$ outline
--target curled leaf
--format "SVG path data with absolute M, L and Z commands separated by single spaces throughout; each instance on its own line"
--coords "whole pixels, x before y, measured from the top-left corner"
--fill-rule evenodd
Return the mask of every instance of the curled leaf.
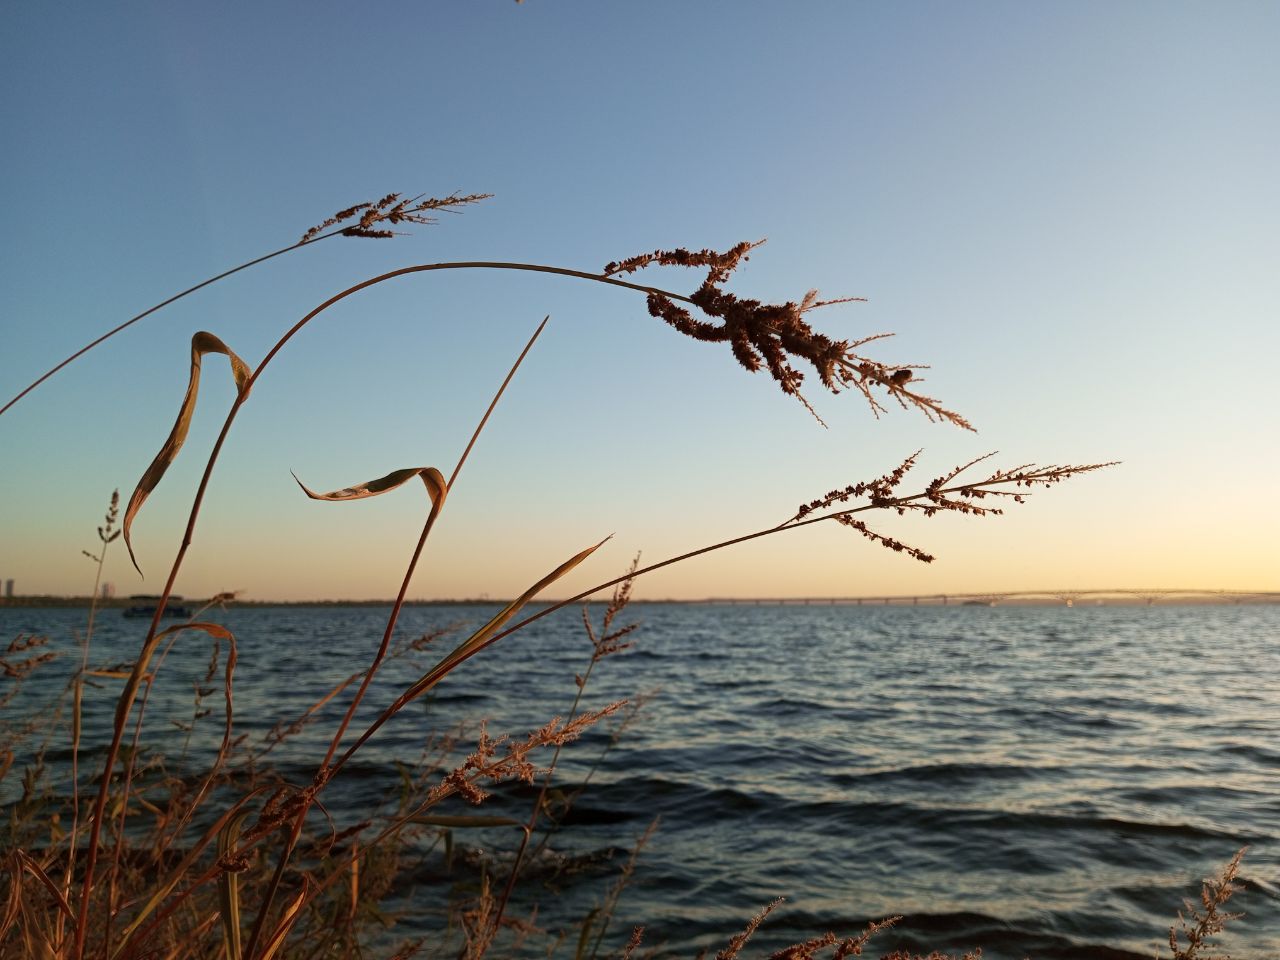
M 397 470 L 377 479 L 327 493 L 317 493 L 306 486 L 294 474 L 294 479 L 309 498 L 316 500 L 335 502 L 369 498 L 396 489 L 415 477 L 421 477 L 434 507 L 438 509 L 442 504 L 447 492 L 447 483 L 439 470 L 433 467 L 422 467 Z
M 195 630 L 200 631 L 215 639 L 234 643 L 234 636 L 224 626 L 210 622 L 190 621 L 175 625 L 157 633 L 146 641 L 128 676 L 126 684 L 117 702 L 115 718 L 116 724 L 122 727 L 127 721 L 137 696 L 137 691 L 144 681 L 149 682 L 154 674 L 147 674 L 147 669 L 156 649 L 164 639 L 180 632 Z
M 247 395 L 251 373 L 249 367 L 215 335 L 201 330 L 191 338 L 191 368 L 188 386 L 176 422 L 163 446 L 136 486 L 125 512 L 122 525 L 123 537 L 135 568 L 141 574 L 131 542 L 130 533 L 132 521 L 151 492 L 158 484 L 169 467 L 176 458 L 186 438 L 194 412 L 198 393 L 202 358 L 205 353 L 221 353 L 228 357 L 240 400 Z

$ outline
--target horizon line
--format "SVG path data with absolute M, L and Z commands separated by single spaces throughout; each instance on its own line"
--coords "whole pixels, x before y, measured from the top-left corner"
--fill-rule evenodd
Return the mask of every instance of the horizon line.
M 1071 606 L 1076 601 L 1144 602 L 1149 606 L 1161 601 L 1208 603 L 1250 600 L 1255 603 L 1280 602 L 1280 590 L 1241 590 L 1216 588 L 1115 587 L 1111 588 L 1066 588 L 1023 590 L 994 590 L 863 595 L 711 596 L 696 598 L 633 598 L 634 603 L 802 605 L 916 605 L 983 604 L 994 606 L 1006 601 L 1026 603 L 1053 603 Z M 118 606 L 136 598 L 159 599 L 138 594 L 93 597 L 88 595 L 29 594 L 0 597 L 0 607 L 63 606 L 89 606 L 96 600 L 99 605 Z M 225 601 L 226 605 L 264 606 L 281 605 L 392 605 L 392 598 L 328 598 L 296 599 L 235 597 Z M 495 597 L 483 593 L 473 597 L 406 598 L 405 605 L 434 605 L 507 604 L 515 598 Z M 563 602 L 564 597 L 531 599 L 530 604 L 551 604 Z M 608 602 L 606 598 L 583 600 L 588 603 Z M 176 594 L 172 599 L 181 602 L 184 598 Z

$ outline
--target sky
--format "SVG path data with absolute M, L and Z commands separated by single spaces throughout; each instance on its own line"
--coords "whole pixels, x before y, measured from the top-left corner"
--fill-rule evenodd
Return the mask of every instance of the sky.
M 886 363 L 930 363 L 924 388 L 975 423 L 976 435 L 895 408 L 877 420 L 857 395 L 810 395 L 827 428 L 719 345 L 690 341 L 648 315 L 642 295 L 570 278 L 471 271 L 423 274 L 377 285 L 320 316 L 271 363 L 235 423 L 218 464 L 176 590 L 191 597 L 237 589 L 253 600 L 393 597 L 429 506 L 420 485 L 360 503 L 313 503 L 290 475 L 325 491 L 418 465 L 450 472 L 490 397 L 539 320 L 551 318 L 458 478 L 409 592 L 414 598 L 512 596 L 591 542 L 613 538 L 550 594 L 562 596 L 618 575 L 638 551 L 649 562 L 779 523 L 817 494 L 884 472 L 921 447 L 919 483 L 989 450 L 997 464 L 1124 462 L 1038 494 L 999 519 L 872 517 L 874 527 L 939 557 L 927 567 L 831 523 L 771 536 L 657 572 L 636 587 L 640 598 L 839 596 L 1116 587 L 1280 590 L 1278 307 L 1280 303 L 1280 7 L 1270 3 L 613 3 L 483 0 L 470 3 L 301 4 L 17 4 L 0 36 L 0 118 L 7 132 L 0 192 L 0 403 L 94 336 L 188 285 L 294 240 L 338 208 L 391 193 L 492 192 L 493 199 L 392 240 L 334 239 L 277 258 L 166 308 L 77 361 L 0 417 L 0 575 L 21 593 L 86 594 L 98 526 L 113 488 L 126 499 L 170 430 L 186 385 L 192 334 L 213 331 L 253 367 L 293 322 L 344 287 L 398 267 L 439 261 L 510 260 L 598 271 L 608 261 L 662 247 L 718 248 L 767 237 L 728 289 L 769 302 L 800 298 L 808 289 L 868 300 L 809 314 L 814 326 L 840 339 L 893 331 L 866 351 Z M 141 580 L 115 542 L 104 576 L 123 594 L 159 589 L 179 544 L 197 482 L 235 390 L 222 357 L 209 357 L 188 445 L 134 522 Z M 665 267 L 640 279 L 690 293 L 701 276 Z

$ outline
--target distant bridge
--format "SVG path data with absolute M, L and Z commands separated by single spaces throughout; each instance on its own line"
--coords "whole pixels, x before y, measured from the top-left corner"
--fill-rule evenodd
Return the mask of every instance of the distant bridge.
M 1240 591 L 1213 589 L 1150 589 L 1104 588 L 1088 590 L 1073 589 L 1006 591 L 994 593 L 905 594 L 876 596 L 757 598 L 708 598 L 700 602 L 712 604 L 782 605 L 973 605 L 996 606 L 1006 601 L 1058 603 L 1068 606 L 1084 601 L 1102 604 L 1108 602 L 1139 602 L 1154 605 L 1162 601 L 1192 601 L 1202 603 L 1280 603 L 1280 591 Z

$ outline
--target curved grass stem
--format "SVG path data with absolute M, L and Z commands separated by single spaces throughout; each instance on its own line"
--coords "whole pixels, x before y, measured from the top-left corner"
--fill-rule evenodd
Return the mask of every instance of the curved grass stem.
M 150 644 L 158 632 L 165 605 L 172 593 L 187 552 L 193 541 L 196 525 L 212 473 L 237 415 L 251 393 L 252 388 L 271 361 L 295 335 L 314 319 L 334 305 L 367 288 L 407 275 L 441 270 L 472 269 L 514 270 L 567 276 L 649 293 L 658 293 L 684 300 L 688 298 L 650 287 L 576 270 L 536 264 L 494 261 L 467 261 L 416 265 L 388 272 L 349 287 L 323 302 L 291 327 L 271 348 L 249 378 L 243 390 L 239 391 L 216 439 L 198 485 L 181 543 L 173 561 L 143 645 Z M 83 958 L 102 823 L 110 790 L 111 773 L 119 756 L 125 728 L 124 719 L 118 719 L 103 762 L 103 771 L 92 817 L 72 956 L 79 960 Z
M 427 541 L 447 497 L 433 499 L 432 506 L 405 572 L 378 649 L 346 711 L 332 739 L 316 776 L 317 788 L 330 776 L 330 764 L 374 676 L 386 657 L 409 588 Z M 252 957 L 263 931 L 265 920 L 305 821 L 309 805 L 304 803 L 294 822 L 289 839 L 282 850 L 279 861 L 255 919 L 245 956 Z M 502 396 L 549 320 L 549 315 L 541 322 L 508 372 L 479 422 L 451 474 L 446 486 L 446 492 L 452 489 L 470 453 Z
M 116 326 L 79 349 L 40 376 L 0 408 L 1 416 L 39 386 L 81 356 L 136 323 L 170 305 L 204 288 L 252 267 L 302 247 L 311 245 L 325 239 L 341 234 L 342 230 L 334 230 L 308 240 L 289 245 L 241 264 L 194 285 L 148 308 Z
M 142 648 L 147 649 L 157 636 L 162 615 L 193 539 L 200 513 L 214 469 L 236 417 L 273 358 L 310 322 L 334 305 L 363 290 L 400 277 L 433 271 L 475 269 L 521 271 L 563 276 L 632 290 L 656 297 L 693 304 L 695 300 L 673 292 L 604 275 L 549 265 L 500 261 L 461 261 L 414 265 L 383 273 L 340 291 L 305 315 L 279 338 L 239 390 L 214 443 L 197 488 L 182 539 L 172 564 Z M 102 828 L 114 768 L 120 752 L 134 690 L 122 693 L 111 740 L 105 755 L 91 823 L 72 957 L 83 958 Z M 832 515 L 772 527 L 683 554 L 634 572 L 636 576 L 731 545 L 838 516 Z M 323 768 L 325 778 L 333 775 L 372 735 L 412 697 L 400 697 L 334 762 L 335 744 Z M 489 645 L 553 611 L 625 579 L 616 578 L 541 611 L 492 636 L 450 665 L 450 670 Z M 415 566 L 433 520 L 429 518 L 410 566 Z M 407 577 L 394 612 L 398 611 L 407 586 Z M 359 698 L 371 678 L 367 674 Z

